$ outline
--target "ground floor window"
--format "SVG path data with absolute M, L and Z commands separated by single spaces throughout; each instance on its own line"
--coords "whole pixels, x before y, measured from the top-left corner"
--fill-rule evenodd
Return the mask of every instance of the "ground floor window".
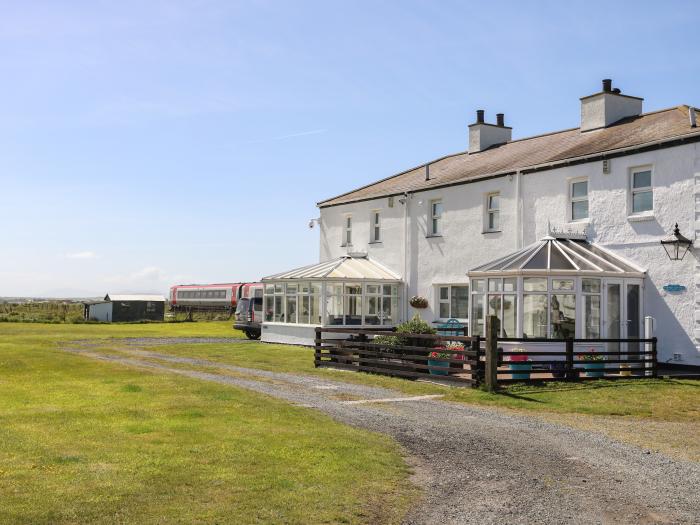
M 469 317 L 469 284 L 461 284 L 459 285 L 442 285 L 438 287 L 438 317 L 445 320 L 453 318 L 466 321 Z
M 321 282 L 303 282 L 301 283 L 288 283 L 266 284 L 264 288 L 264 321 L 270 321 L 297 324 L 320 324 L 321 319 L 320 312 Z
M 356 325 L 392 325 L 398 323 L 399 309 L 399 287 L 395 284 L 390 285 L 369 283 L 327 283 L 326 288 L 326 324 L 351 326 Z

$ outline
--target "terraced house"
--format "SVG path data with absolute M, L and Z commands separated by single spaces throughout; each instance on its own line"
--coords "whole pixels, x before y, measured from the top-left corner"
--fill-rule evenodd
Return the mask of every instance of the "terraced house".
M 359 326 L 392 325 L 417 313 L 432 323 L 458 318 L 474 334 L 483 333 L 485 315 L 498 315 L 502 337 L 551 338 L 635 338 L 652 329 L 659 340 L 659 361 L 700 366 L 700 325 L 698 261 L 690 242 L 696 238 L 700 208 L 700 130 L 697 126 L 698 110 L 686 104 L 644 114 L 642 98 L 621 93 L 606 78 L 600 92 L 581 98 L 581 121 L 576 128 L 514 140 L 502 114 L 491 124 L 480 109 L 469 129 L 467 151 L 445 156 L 320 203 L 320 263 L 266 278 L 263 340 L 311 343 L 314 326 Z M 410 296 L 426 297 L 429 307 L 415 311 L 408 302 Z

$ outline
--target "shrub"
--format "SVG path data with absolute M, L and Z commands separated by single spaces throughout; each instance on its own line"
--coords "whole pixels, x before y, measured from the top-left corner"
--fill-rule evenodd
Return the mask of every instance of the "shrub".
M 422 319 L 416 314 L 412 319 L 397 326 L 395 334 L 436 334 L 436 329 Z M 373 343 L 388 346 L 402 346 L 410 344 L 410 337 L 401 335 L 387 335 L 385 336 L 378 336 L 374 338 Z M 416 346 L 432 347 L 432 341 L 425 339 L 416 340 Z

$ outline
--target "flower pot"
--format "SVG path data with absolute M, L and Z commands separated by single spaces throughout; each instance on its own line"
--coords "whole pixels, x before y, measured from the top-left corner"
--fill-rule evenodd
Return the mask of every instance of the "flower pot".
M 511 371 L 526 371 L 526 373 L 512 373 L 511 375 L 512 379 L 517 379 L 528 380 L 530 377 L 531 363 L 527 362 L 520 362 L 512 363 L 512 362 L 508 364 Z
M 564 361 L 550 364 L 550 368 L 552 376 L 556 379 L 562 379 L 566 378 L 566 364 Z
M 585 373 L 585 377 L 603 377 L 604 373 L 605 363 L 603 362 L 585 362 L 584 365 Z
M 449 361 L 446 361 L 434 359 L 428 359 L 429 371 L 431 375 L 435 375 L 444 376 L 448 375 L 448 370 L 436 370 L 431 367 L 443 367 L 447 368 L 450 364 Z

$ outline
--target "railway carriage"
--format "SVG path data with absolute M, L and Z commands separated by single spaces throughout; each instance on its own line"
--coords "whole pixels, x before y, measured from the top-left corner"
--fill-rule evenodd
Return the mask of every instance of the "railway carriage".
M 202 285 L 195 284 L 185 285 L 176 285 L 171 287 L 169 295 L 171 310 L 196 309 L 225 310 L 234 310 L 240 298 L 253 296 L 257 287 L 262 295 L 262 285 L 258 283 L 222 283 Z

